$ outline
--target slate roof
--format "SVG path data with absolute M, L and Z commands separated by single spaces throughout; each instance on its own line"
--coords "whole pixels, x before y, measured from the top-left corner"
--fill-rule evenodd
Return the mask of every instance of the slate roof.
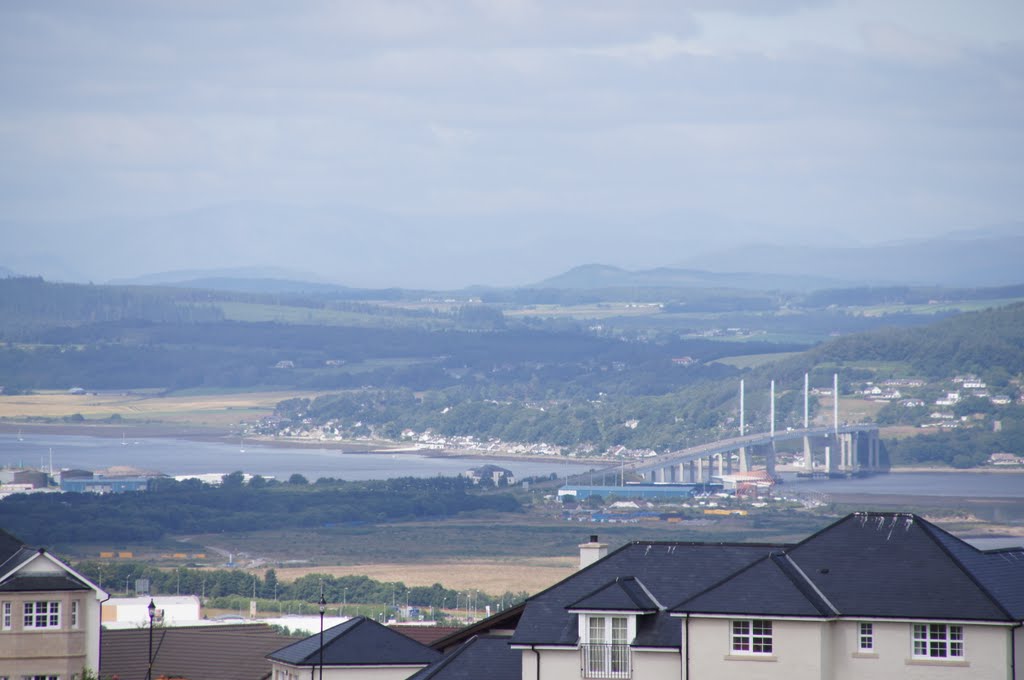
M 9 592 L 13 591 L 26 592 L 57 591 L 91 590 L 91 586 L 76 578 L 69 573 L 65 572 L 60 574 L 32 575 L 15 575 L 0 584 L 0 592 Z
M 440 653 L 404 635 L 365 617 L 360 616 L 325 630 L 323 634 L 323 665 L 328 666 L 390 665 L 405 665 L 428 664 L 440 658 Z M 318 633 L 267 655 L 271 659 L 298 666 L 316 665 L 320 663 L 320 634 Z
M 482 680 L 519 680 L 522 676 L 522 651 L 511 649 L 508 636 L 473 636 L 446 656 L 414 674 L 407 680 Z
M 190 680 L 260 680 L 269 676 L 272 664 L 264 656 L 288 642 L 289 638 L 282 635 L 266 624 L 227 624 L 212 626 L 154 628 L 154 658 L 153 676 L 186 677 Z M 101 677 L 146 678 L 148 655 L 148 628 L 104 629 L 101 638 Z
M 21 541 L 11 534 L 0 528 L 0 566 L 6 562 L 23 548 L 25 547 L 22 541 Z
M 817 594 L 784 553 L 772 553 L 731 575 L 710 588 L 686 601 L 683 606 L 675 608 L 676 611 L 755 616 L 790 616 L 827 617 L 835 613 L 827 601 Z
M 1024 550 L 982 552 L 916 515 L 897 513 L 856 513 L 846 517 L 793 546 L 732 575 L 704 591 L 682 601 L 671 609 L 680 613 L 772 615 L 998 621 L 1018 621 L 1024 619 Z
M 632 576 L 619 577 L 566 607 L 572 612 L 584 610 L 595 611 L 613 611 L 653 613 L 662 608 L 651 596 L 642 583 Z
M 655 601 L 666 604 L 681 602 L 713 585 L 725 577 L 763 557 L 770 551 L 783 549 L 781 545 L 753 544 L 655 542 L 642 541 L 630 543 L 546 590 L 528 599 L 521 619 L 511 640 L 513 644 L 577 645 L 578 637 L 577 615 L 566 610 L 621 577 L 632 577 L 643 584 Z M 653 614 L 639 616 L 635 646 L 679 647 L 679 624 L 663 610 Z

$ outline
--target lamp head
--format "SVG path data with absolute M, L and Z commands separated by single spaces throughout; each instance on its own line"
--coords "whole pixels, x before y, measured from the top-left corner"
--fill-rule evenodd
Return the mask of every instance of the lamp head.
M 154 617 L 156 608 L 155 604 L 152 598 L 147 608 L 149 617 L 151 621 Z
M 325 612 L 326 608 L 326 602 L 323 594 L 322 593 L 319 602 L 319 612 L 322 616 Z

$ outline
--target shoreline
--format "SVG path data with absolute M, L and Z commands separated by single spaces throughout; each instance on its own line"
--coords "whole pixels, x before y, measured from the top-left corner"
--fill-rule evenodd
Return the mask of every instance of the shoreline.
M 275 448 L 298 448 L 339 450 L 354 455 L 378 453 L 411 454 L 434 458 L 458 458 L 462 459 L 548 462 L 555 461 L 577 464 L 592 464 L 596 469 L 616 466 L 624 462 L 595 457 L 558 457 L 533 454 L 490 453 L 473 450 L 420 448 L 402 443 L 385 441 L 319 440 L 300 438 L 280 438 L 263 435 L 256 435 L 245 439 L 253 444 Z M 0 419 L 0 434 L 48 434 L 58 436 L 86 436 L 116 439 L 128 434 L 136 438 L 162 438 L 231 444 L 239 434 L 219 428 L 188 427 L 157 423 L 128 425 L 112 423 L 61 423 L 15 422 Z M 916 466 L 890 467 L 888 472 L 895 474 L 934 473 L 947 474 L 960 473 L 979 474 L 1024 474 L 1024 467 L 1018 466 L 980 467 L 963 469 L 950 467 Z

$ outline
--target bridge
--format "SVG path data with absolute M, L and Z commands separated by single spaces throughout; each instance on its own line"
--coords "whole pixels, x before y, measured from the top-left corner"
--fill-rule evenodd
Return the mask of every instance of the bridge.
M 753 467 L 753 456 L 763 457 L 765 471 L 772 476 L 776 475 L 775 444 L 784 441 L 803 440 L 804 455 L 799 467 L 806 473 L 820 472 L 831 476 L 883 471 L 877 426 L 868 424 L 842 426 L 838 428 L 824 426 L 789 430 L 773 434 L 768 432 L 730 438 L 658 455 L 615 468 L 642 474 L 648 482 L 707 482 L 713 473 L 719 476 L 734 473 L 734 458 L 738 458 L 738 472 L 749 472 Z
M 804 377 L 804 427 L 775 431 L 775 383 L 771 381 L 770 398 L 771 411 L 769 432 L 746 434 L 744 406 L 744 381 L 740 382 L 740 399 L 739 436 L 670 452 L 609 468 L 604 472 L 639 473 L 650 483 L 698 483 L 708 481 L 716 472 L 719 477 L 736 472 L 745 473 L 752 469 L 755 455 L 762 459 L 764 468 L 769 476 L 776 477 L 776 443 L 797 440 L 803 440 L 803 456 L 799 466 L 805 474 L 822 473 L 829 476 L 842 476 L 867 472 L 880 472 L 888 470 L 881 462 L 878 426 L 873 424 L 839 424 L 838 374 L 833 378 L 833 423 L 828 426 L 810 426 L 808 375 Z M 738 463 L 738 470 L 734 470 L 734 461 Z

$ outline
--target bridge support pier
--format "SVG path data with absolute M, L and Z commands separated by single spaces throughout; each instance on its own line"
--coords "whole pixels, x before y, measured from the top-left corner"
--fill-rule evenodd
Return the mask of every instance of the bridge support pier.
M 803 466 L 807 473 L 813 472 L 813 454 L 811 446 L 811 441 L 809 436 L 803 436 L 803 451 L 804 455 Z
M 741 447 L 738 449 L 739 461 L 739 468 L 740 472 L 749 472 L 750 468 L 750 463 L 748 455 L 747 447 Z
M 766 471 L 770 477 L 774 478 L 776 475 L 776 452 L 775 443 L 774 440 L 765 446 L 765 459 Z

